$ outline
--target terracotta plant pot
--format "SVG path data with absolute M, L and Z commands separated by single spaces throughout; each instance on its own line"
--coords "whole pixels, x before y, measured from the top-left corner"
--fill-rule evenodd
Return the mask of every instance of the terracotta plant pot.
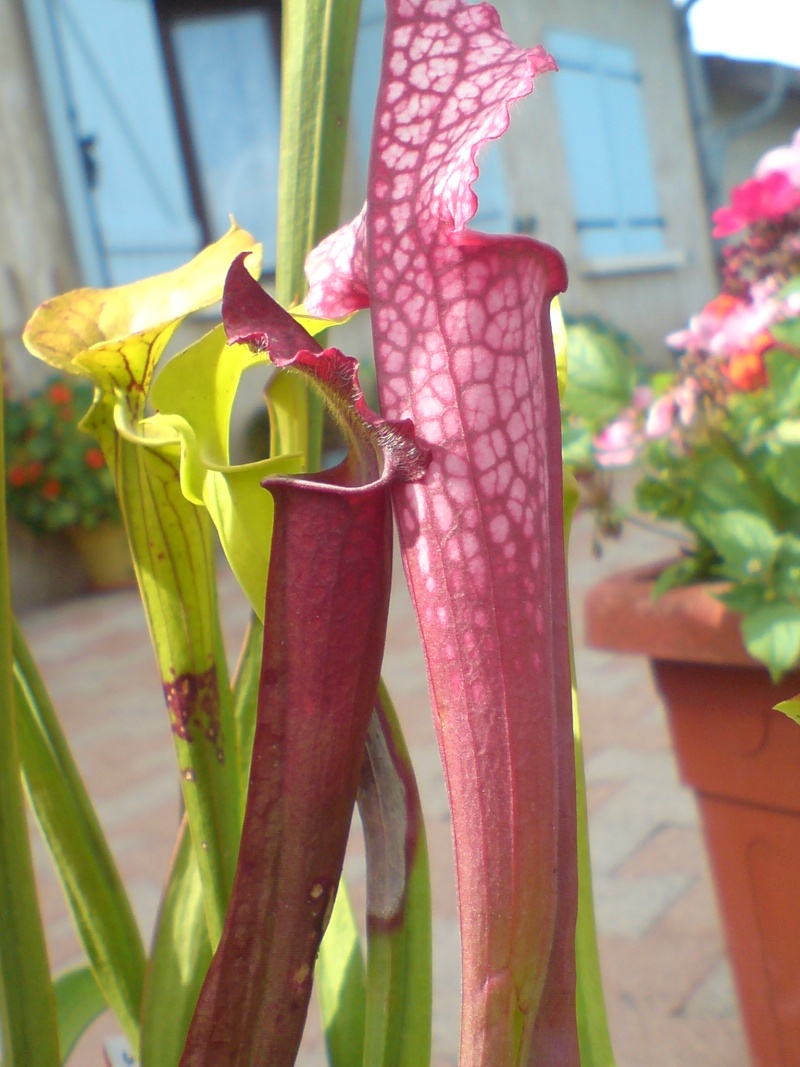
M 74 527 L 69 530 L 70 539 L 80 555 L 89 581 L 90 590 L 97 592 L 110 591 L 134 587 L 136 583 L 134 568 L 125 530 L 121 523 L 103 522 L 93 529 Z
M 746 653 L 740 638 L 738 619 L 701 585 L 674 590 L 653 601 L 652 582 L 663 565 L 620 573 L 592 588 L 585 606 L 586 641 L 593 648 L 647 655 L 666 708 L 682 779 L 696 792 L 745 1028 L 756 1067 L 800 1067 L 800 727 L 773 708 L 774 703 L 800 692 L 800 671 L 773 685 L 766 670 Z

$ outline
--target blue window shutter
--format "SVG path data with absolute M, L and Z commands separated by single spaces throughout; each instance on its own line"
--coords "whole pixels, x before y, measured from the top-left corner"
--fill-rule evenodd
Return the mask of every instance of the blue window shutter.
M 279 143 L 280 137 L 280 72 L 269 19 L 264 10 L 250 9 L 176 19 L 170 32 L 197 165 L 204 207 L 212 238 L 219 238 L 228 228 L 231 214 L 263 244 L 263 270 L 274 271 L 276 253 Z
M 629 49 L 562 32 L 548 34 L 548 47 L 561 68 L 555 78 L 557 101 L 582 252 L 589 259 L 656 252 L 663 249 L 663 221 L 659 209 L 649 151 L 646 123 L 641 97 L 640 82 L 633 54 Z
M 381 70 L 382 48 L 385 19 L 385 0 L 362 0 L 353 78 L 351 126 L 365 189 L 373 118 Z M 512 213 L 499 146 L 491 142 L 482 151 L 479 158 L 480 175 L 473 188 L 478 196 L 478 210 L 470 225 L 473 229 L 491 232 L 510 232 L 513 227 Z
M 178 266 L 198 250 L 201 231 L 192 210 L 152 0 L 26 0 L 33 39 L 41 70 L 51 64 L 44 87 L 67 204 L 74 221 L 77 244 L 87 282 L 94 284 L 119 284 Z
M 380 77 L 385 16 L 385 0 L 361 0 L 359 27 L 354 64 L 351 98 L 351 137 L 356 150 L 363 193 L 365 195 L 373 119 Z

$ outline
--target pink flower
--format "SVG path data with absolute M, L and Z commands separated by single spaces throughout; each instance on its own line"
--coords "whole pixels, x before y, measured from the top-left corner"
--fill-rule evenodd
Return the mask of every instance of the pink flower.
M 605 427 L 603 431 L 595 437 L 593 441 L 597 462 L 603 467 L 608 468 L 629 466 L 636 459 L 642 440 L 641 431 L 630 408 L 616 420 Z
M 754 285 L 751 292 L 754 299 L 749 301 L 723 294 L 714 299 L 697 315 L 691 318 L 688 329 L 670 334 L 666 339 L 668 344 L 675 349 L 707 353 L 714 356 L 726 357 L 737 351 L 751 347 L 753 340 L 780 316 L 782 305 L 771 296 L 766 295 L 771 289 Z
M 694 421 L 700 389 L 699 384 L 695 378 L 689 377 L 679 382 L 655 401 L 650 408 L 645 423 L 644 431 L 647 438 L 656 439 L 666 436 L 676 430 L 676 421 L 686 428 Z
M 751 178 L 732 190 L 730 206 L 724 206 L 715 211 L 712 217 L 715 225 L 711 235 L 716 238 L 727 237 L 758 221 L 778 218 L 796 209 L 800 204 L 800 188 L 795 187 L 787 172 L 780 170 L 770 170 L 761 178 Z
M 687 329 L 674 332 L 667 336 L 666 341 L 669 346 L 678 351 L 690 350 L 695 351 L 706 350 L 719 332 L 725 319 L 741 306 L 743 302 L 741 299 L 725 294 L 721 294 L 705 306 L 700 313 L 691 318 Z
M 673 396 L 679 419 L 683 426 L 688 426 L 694 421 L 700 392 L 700 384 L 694 377 L 687 378 L 674 389 Z
M 791 182 L 796 188 L 800 188 L 800 129 L 795 134 L 790 145 L 781 146 L 766 153 L 757 164 L 755 171 L 755 177 L 761 179 L 773 172 L 779 171 L 785 173 Z
M 651 439 L 656 439 L 667 435 L 673 428 L 677 411 L 677 407 L 672 390 L 657 399 L 650 408 L 645 423 L 645 435 Z

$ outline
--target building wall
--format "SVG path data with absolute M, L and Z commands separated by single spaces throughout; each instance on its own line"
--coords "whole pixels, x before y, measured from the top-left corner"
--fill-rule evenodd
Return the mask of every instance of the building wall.
M 754 167 L 763 154 L 775 147 L 789 143 L 795 131 L 800 129 L 800 94 L 795 92 L 787 98 L 776 116 L 754 130 L 731 140 L 727 146 L 723 171 L 723 187 L 727 195 L 733 186 L 739 184 L 752 175 Z M 751 95 L 731 89 L 713 91 L 712 96 L 716 124 L 723 125 L 746 113 L 759 101 Z
M 533 226 L 534 235 L 557 246 L 566 257 L 571 283 L 563 307 L 574 315 L 597 314 L 632 334 L 651 364 L 663 363 L 668 357 L 662 337 L 679 326 L 712 295 L 716 286 L 707 221 L 704 217 L 693 137 L 686 101 L 670 0 L 619 0 L 613 5 L 599 5 L 593 0 L 552 0 L 546 5 L 524 0 L 497 0 L 506 29 L 517 42 L 531 44 L 543 39 L 548 30 L 566 30 L 629 47 L 636 53 L 661 212 L 665 220 L 666 247 L 674 265 L 645 269 L 645 264 L 621 274 L 590 272 L 581 256 L 562 137 L 554 93 L 555 74 L 539 78 L 534 96 L 517 107 L 509 135 L 491 150 L 502 153 L 515 218 L 522 230 Z M 0 138 L 11 147 L 0 170 L 0 252 L 4 264 L 0 286 L 5 333 L 16 337 L 28 313 L 42 299 L 78 281 L 22 14 L 22 0 L 0 0 Z
M 0 218 L 0 324 L 4 353 L 12 388 L 34 383 L 45 374 L 40 365 L 23 351 L 19 336 L 29 315 L 41 301 L 80 283 L 45 121 L 37 77 L 20 0 L 0 0 Z
M 591 0 L 551 0 L 546 4 L 534 4 L 527 0 L 502 0 L 498 5 L 511 38 L 527 45 L 543 41 L 549 30 L 569 31 L 631 48 L 637 58 L 660 209 L 665 220 L 665 245 L 679 265 L 661 270 L 633 270 L 624 274 L 592 275 L 582 259 L 554 90 L 555 73 L 539 78 L 534 94 L 515 114 L 504 148 L 517 211 L 521 217 L 535 219 L 535 236 L 557 246 L 566 258 L 571 282 L 562 307 L 573 315 L 596 314 L 630 333 L 642 349 L 645 361 L 656 366 L 671 358 L 662 340 L 667 333 L 679 327 L 714 294 L 716 283 L 708 221 L 705 217 L 691 121 L 685 93 L 671 0 L 619 0 L 611 6 Z

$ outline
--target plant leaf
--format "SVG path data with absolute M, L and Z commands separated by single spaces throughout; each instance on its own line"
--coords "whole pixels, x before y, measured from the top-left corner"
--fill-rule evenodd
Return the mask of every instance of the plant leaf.
M 29 802 L 51 857 L 83 947 L 97 983 L 133 1048 L 138 1048 L 138 1023 L 145 964 L 145 954 L 136 919 L 115 863 L 43 683 L 20 630 L 15 623 L 13 639 L 15 658 L 15 689 L 21 770 Z
M 185 818 L 182 823 L 166 889 L 159 913 L 151 956 L 148 962 L 142 1005 L 141 1030 L 141 1063 L 147 1067 L 178 1067 L 196 1002 L 212 957 L 212 951 L 205 919 L 201 878 Z
M 95 435 L 114 477 L 171 719 L 184 799 L 203 883 L 207 918 L 213 942 L 221 931 L 234 872 L 243 801 L 238 791 L 238 764 L 226 664 L 218 620 L 211 526 L 208 515 L 183 497 L 180 484 L 180 447 L 165 440 L 159 449 L 119 437 L 117 425 L 135 425 L 145 416 L 147 398 L 157 364 L 182 317 L 220 298 L 224 272 L 235 254 L 249 249 L 249 263 L 256 271 L 260 262 L 259 248 L 248 234 L 237 227 L 178 271 L 111 290 L 78 290 L 43 304 L 29 322 L 23 339 L 35 356 L 91 379 L 96 386 L 95 403 L 82 424 Z
M 577 904 L 574 765 L 564 563 L 558 386 L 550 321 L 550 300 L 567 285 L 565 267 L 557 252 L 529 238 L 478 234 L 466 228 L 476 209 L 477 155 L 484 143 L 506 131 L 510 105 L 532 91 L 534 78 L 555 65 L 542 49 L 518 50 L 502 31 L 496 11 L 488 5 L 389 0 L 366 209 L 309 255 L 306 266 L 311 286 L 305 305 L 316 314 L 337 315 L 370 306 L 381 409 L 390 417 L 411 417 L 434 458 L 421 485 L 392 490 L 404 564 L 423 637 L 436 724 L 453 814 L 462 934 L 461 1067 L 494 1067 L 498 1064 L 572 1065 L 579 1057 L 574 1007 L 574 927 Z
M 361 0 L 283 0 L 282 11 L 281 127 L 276 276 L 276 296 L 283 306 L 295 305 L 305 293 L 303 265 L 308 249 L 338 225 L 348 121 L 351 80 Z M 279 373 L 269 386 L 272 439 L 271 454 L 302 453 L 308 470 L 319 468 L 322 424 L 320 403 L 300 378 Z
M 615 1067 L 602 981 L 595 917 L 590 848 L 587 795 L 572 630 L 570 625 L 570 654 L 572 685 L 572 702 L 576 781 L 577 848 L 579 889 L 575 942 L 576 966 L 576 1013 L 581 1067 Z M 568 549 L 573 520 L 579 501 L 579 489 L 573 474 L 567 468 L 564 478 L 564 506 L 565 544 Z
M 241 465 L 230 465 L 229 434 L 233 403 L 242 373 L 256 362 L 266 363 L 266 358 L 243 345 L 228 345 L 221 325 L 169 361 L 153 384 L 149 400 L 159 414 L 132 424 L 123 405 L 116 405 L 115 416 L 117 429 L 127 440 L 158 450 L 180 447 L 180 483 L 184 495 L 191 503 L 205 507 L 216 528 L 228 562 L 257 616 L 263 614 L 273 510 L 271 497 L 261 490 L 261 480 L 269 475 L 295 473 L 301 469 L 301 456 L 288 455 Z
M 590 322 L 577 322 L 567 326 L 567 360 L 569 371 L 567 386 L 564 392 L 563 403 L 565 409 L 588 420 L 592 426 L 600 427 L 614 420 L 623 409 L 630 405 L 636 383 L 636 368 L 627 351 L 610 331 Z
M 233 713 L 238 736 L 238 745 L 242 791 L 246 795 L 249 776 L 257 711 L 258 695 L 263 637 L 263 624 L 254 614 L 250 620 L 240 653 L 233 684 Z
M 365 970 L 361 944 L 354 915 L 345 884 L 343 879 L 339 886 L 330 920 L 322 940 L 315 970 L 315 979 L 329 1063 L 331 1067 L 360 1067 L 363 1060 L 365 1017 Z
M 742 618 L 741 627 L 744 642 L 748 652 L 767 666 L 773 681 L 778 681 L 783 674 L 795 665 L 800 655 L 800 608 L 797 604 L 786 601 L 776 601 L 750 612 Z
M 348 441 L 348 456 L 337 469 L 303 479 L 269 479 L 265 484 L 275 499 L 274 533 L 267 590 L 260 691 L 249 790 L 235 882 L 225 928 L 202 990 L 180 1067 L 218 1064 L 222 1054 L 241 1066 L 291 1067 L 299 1045 L 310 995 L 313 966 L 339 880 L 381 662 L 388 607 L 392 532 L 387 489 L 397 477 L 421 478 L 426 464 L 407 424 L 389 424 L 369 413 L 359 389 L 356 362 L 333 349 L 323 351 L 246 273 L 240 256 L 230 269 L 223 300 L 223 319 L 229 339 L 268 350 L 275 365 L 304 373 L 330 404 Z
M 774 706 L 776 710 L 781 712 L 800 725 L 800 694 L 785 701 L 780 702 Z
M 366 1020 L 363 1062 L 371 1067 L 417 1067 L 430 1062 L 432 981 L 431 968 L 431 897 L 428 859 L 422 809 L 411 762 L 394 708 L 382 682 L 368 733 L 358 804 L 364 830 L 367 866 L 367 908 L 368 954 L 366 985 Z
M 770 568 L 780 544 L 779 538 L 772 526 L 766 519 L 745 511 L 727 511 L 720 514 L 709 513 L 698 525 L 704 536 L 712 545 L 723 561 L 719 569 L 721 575 L 739 580 L 756 577 L 766 573 Z
M 107 1009 L 106 1001 L 90 968 L 83 966 L 62 973 L 56 977 L 53 984 L 62 1064 L 66 1065 L 73 1048 L 91 1023 Z
M 0 1036 L 4 1067 L 56 1067 L 60 1063 L 55 1008 L 42 920 L 38 900 L 20 777 L 20 754 L 18 746 L 18 718 L 15 708 L 15 687 L 5 490 L 4 482 L 0 487 L 0 736 L 0 901 Z M 0 409 L 0 469 L 4 469 L 3 413 Z M 3 378 L 3 367 L 0 359 L 0 386 Z

